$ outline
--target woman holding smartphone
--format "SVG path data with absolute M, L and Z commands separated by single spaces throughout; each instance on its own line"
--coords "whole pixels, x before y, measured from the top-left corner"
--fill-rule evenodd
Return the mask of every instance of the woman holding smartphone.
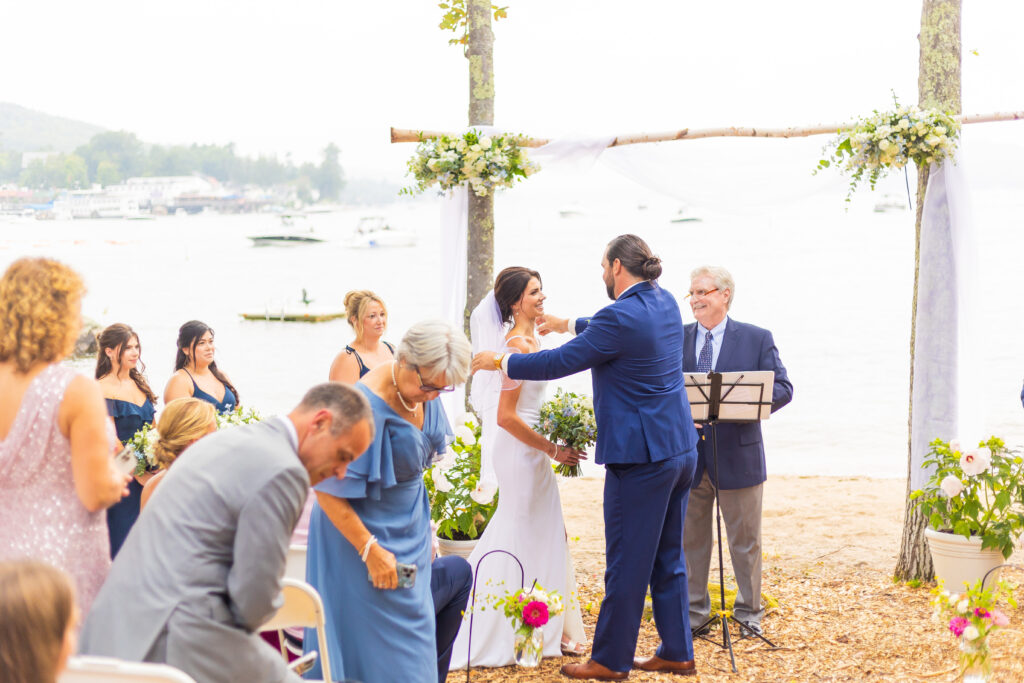
M 411 327 L 397 348 L 395 360 L 370 370 L 356 386 L 368 397 L 374 413 L 375 437 L 367 451 L 350 465 L 344 479 L 331 478 L 315 486 L 317 498 L 310 519 L 306 578 L 322 595 L 326 614 L 330 661 L 341 664 L 331 672 L 321 672 L 318 663 L 313 669 L 312 678 L 364 680 L 377 683 L 436 680 L 438 674 L 434 606 L 431 594 L 431 542 L 429 504 L 422 476 L 436 454 L 444 452 L 452 435 L 438 395 L 466 381 L 472 350 L 464 334 L 444 321 L 424 321 Z M 307 630 L 304 640 L 306 654 L 318 648 L 315 631 Z M 351 577 L 338 582 L 337 576 Z

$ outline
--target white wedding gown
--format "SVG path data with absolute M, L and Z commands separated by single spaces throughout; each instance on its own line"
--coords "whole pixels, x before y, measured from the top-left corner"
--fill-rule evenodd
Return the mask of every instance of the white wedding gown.
M 551 460 L 545 453 L 529 447 L 502 429 L 498 429 L 494 440 L 493 461 L 499 492 L 499 500 L 496 512 L 469 559 L 470 564 L 476 571 L 477 563 L 487 552 L 499 549 L 511 552 L 520 560 L 526 573 L 522 578 L 528 588 L 535 580 L 547 591 L 557 591 L 564 601 L 565 612 L 552 618 L 544 628 L 544 656 L 561 656 L 561 641 L 563 632 L 579 644 L 586 642 L 572 562 L 568 548 L 559 494 Z M 513 664 L 513 629 L 503 613 L 489 607 L 493 599 L 520 588 L 521 574 L 516 562 L 502 552 L 487 557 L 480 566 L 476 582 L 476 605 L 472 622 L 472 666 L 499 667 Z M 528 426 L 537 424 L 547 382 L 523 381 L 516 412 Z M 467 612 L 454 645 L 450 670 L 465 669 L 469 644 L 470 609 L 467 605 Z

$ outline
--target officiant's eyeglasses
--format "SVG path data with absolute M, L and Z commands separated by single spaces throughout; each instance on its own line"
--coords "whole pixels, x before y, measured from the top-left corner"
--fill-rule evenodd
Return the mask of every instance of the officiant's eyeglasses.
M 719 291 L 718 288 L 716 288 L 709 290 L 701 290 L 691 291 L 687 294 L 685 298 L 688 299 L 692 297 L 703 298 L 710 294 L 714 292 Z
M 424 392 L 434 392 L 447 393 L 455 390 L 455 386 L 438 387 L 425 383 L 420 373 L 420 370 L 418 366 L 411 366 L 414 368 L 420 383 L 419 389 Z

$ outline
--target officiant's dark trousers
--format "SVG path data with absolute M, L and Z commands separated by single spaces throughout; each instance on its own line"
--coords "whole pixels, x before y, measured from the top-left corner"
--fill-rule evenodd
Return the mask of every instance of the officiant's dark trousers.
M 681 456 L 655 463 L 606 465 L 604 504 L 606 552 L 605 594 L 595 632 L 592 654 L 593 660 L 615 671 L 621 672 L 631 670 L 648 586 L 651 590 L 655 622 L 662 641 L 656 654 L 666 660 L 679 662 L 693 660 L 693 648 L 690 628 L 686 568 L 683 550 L 683 524 L 696 461 L 696 449 Z

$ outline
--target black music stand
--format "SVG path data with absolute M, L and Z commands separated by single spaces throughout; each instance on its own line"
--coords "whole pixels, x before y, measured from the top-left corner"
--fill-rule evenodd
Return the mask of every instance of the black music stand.
M 772 642 L 736 618 L 726 609 L 724 585 L 724 561 L 722 541 L 722 526 L 718 482 L 719 467 L 715 426 L 719 423 L 743 423 L 756 422 L 767 418 L 770 413 L 774 375 L 772 371 L 685 373 L 684 380 L 694 421 L 706 425 L 703 430 L 710 428 L 715 476 L 708 475 L 714 489 L 720 588 L 720 608 L 693 631 L 698 632 L 719 621 L 722 629 L 722 643 L 704 634 L 698 637 L 728 650 L 733 673 L 738 673 L 728 625 L 729 620 L 735 622 L 741 630 L 760 639 L 772 648 L 776 647 Z

